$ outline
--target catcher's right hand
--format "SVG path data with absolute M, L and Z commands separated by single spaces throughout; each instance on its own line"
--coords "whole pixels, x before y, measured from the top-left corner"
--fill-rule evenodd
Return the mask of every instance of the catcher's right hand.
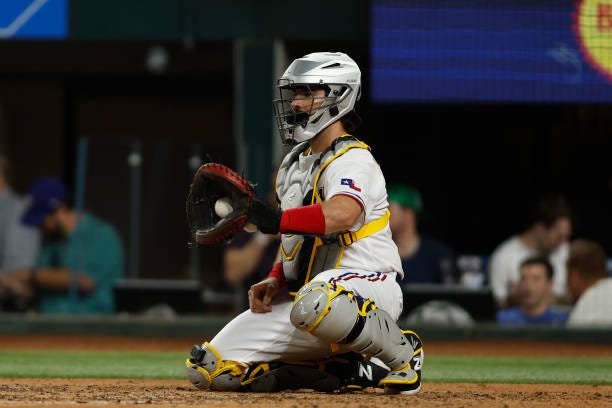
M 252 312 L 259 313 L 263 313 L 270 312 L 272 309 L 271 304 L 272 300 L 280 290 L 280 286 L 278 280 L 273 277 L 269 277 L 264 280 L 251 286 L 250 290 L 248 292 L 249 307 Z
M 281 215 L 281 210 L 266 203 L 254 195 L 254 189 L 252 184 L 227 166 L 217 163 L 206 163 L 196 171 L 190 189 L 186 205 L 187 219 L 190 230 L 196 242 L 201 245 L 208 245 L 220 243 L 226 241 L 243 229 L 248 221 L 258 227 L 261 232 L 272 234 L 278 233 Z M 221 218 L 215 211 L 215 203 L 221 198 L 227 200 L 232 210 Z

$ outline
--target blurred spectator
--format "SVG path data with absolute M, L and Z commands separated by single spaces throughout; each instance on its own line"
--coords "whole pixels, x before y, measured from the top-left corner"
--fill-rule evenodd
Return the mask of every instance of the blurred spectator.
M 553 292 L 559 302 L 566 303 L 567 294 L 565 261 L 568 253 L 568 240 L 572 231 L 572 214 L 569 206 L 564 197 L 560 195 L 545 195 L 539 201 L 534 209 L 529 227 L 519 234 L 509 238 L 498 246 L 491 255 L 489 266 L 489 282 L 494 295 L 501 308 L 517 305 L 518 288 L 520 275 L 519 271 L 521 262 L 532 255 L 542 255 L 548 257 L 554 269 L 554 279 Z
M 578 239 L 571 243 L 567 262 L 568 278 L 568 287 L 574 303 L 568 322 L 568 326 L 576 327 L 581 326 L 612 326 L 612 279 L 606 270 L 607 256 L 602 247 L 595 241 L 584 239 Z
M 235 285 L 247 282 L 248 287 L 250 281 L 258 282 L 269 273 L 279 248 L 280 238 L 276 236 L 262 233 L 258 231 L 254 233 L 242 232 L 236 235 L 231 241 L 227 243 L 224 256 L 224 277 L 228 284 Z
M 453 283 L 456 277 L 455 255 L 453 250 L 441 241 L 419 234 L 418 220 L 423 210 L 422 200 L 419 191 L 411 186 L 399 184 L 390 184 L 387 189 L 391 215 L 390 220 L 390 226 L 393 237 L 399 251 L 405 276 L 402 283 L 427 283 L 446 284 Z
M 552 305 L 553 297 L 553 279 L 554 273 L 553 268 L 549 261 L 546 257 L 536 256 L 527 259 L 523 261 L 520 267 L 520 280 L 518 288 L 519 298 L 519 306 L 500 310 L 497 315 L 498 324 L 505 325 L 521 326 L 535 324 L 540 325 L 544 324 L 551 325 L 564 325 L 568 317 L 568 312 L 556 308 Z
M 12 190 L 8 179 L 9 164 L 8 159 L 0 153 L 0 309 L 5 310 L 19 311 L 27 308 L 32 295 L 27 285 L 21 285 L 19 281 L 12 279 L 12 274 L 23 269 L 29 270 L 34 266 L 39 248 L 40 234 L 36 228 L 28 227 L 21 224 L 20 219 L 26 205 L 26 200 Z
M 274 264 L 278 253 L 280 241 L 280 235 L 274 235 L 264 234 L 258 231 L 254 233 L 242 232 L 238 234 L 230 241 L 226 245 L 224 255 L 224 277 L 226 282 L 233 286 L 240 285 L 245 288 L 249 288 L 253 284 L 259 282 L 267 277 Z M 248 304 L 248 299 L 245 294 L 242 307 L 246 308 Z
M 38 310 L 42 313 L 65 313 L 98 314 L 112 313 L 114 309 L 113 284 L 124 275 L 124 258 L 121 239 L 113 226 L 84 211 L 77 211 L 69 205 L 69 194 L 66 188 L 59 180 L 52 178 L 41 178 L 31 185 L 29 192 L 31 202 L 22 219 L 23 224 L 39 227 L 42 233 L 43 241 L 36 267 L 30 271 L 25 271 L 15 277 L 25 284 L 31 284 L 37 289 Z

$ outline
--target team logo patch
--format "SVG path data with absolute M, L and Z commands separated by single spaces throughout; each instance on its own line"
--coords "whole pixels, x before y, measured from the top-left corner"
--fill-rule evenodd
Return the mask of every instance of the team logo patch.
M 340 184 L 342 185 L 346 185 L 355 190 L 359 192 L 361 192 L 361 188 L 357 187 L 352 179 L 344 178 L 342 178 Z

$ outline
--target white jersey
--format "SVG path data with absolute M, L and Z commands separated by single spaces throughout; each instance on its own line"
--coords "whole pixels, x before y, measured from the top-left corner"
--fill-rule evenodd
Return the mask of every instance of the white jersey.
M 343 139 L 334 145 L 342 155 L 331 154 L 332 161 L 317 161 L 322 155 L 304 155 L 307 145 L 298 145 L 284 160 L 277 177 L 277 192 L 283 210 L 311 204 L 312 189 L 318 170 L 324 163 L 328 163 L 316 181 L 317 192 L 323 201 L 339 194 L 351 196 L 364 208 L 363 216 L 350 230 L 357 231 L 364 225 L 384 218 L 388 207 L 384 176 L 368 149 L 355 147 L 346 150 L 342 149 L 357 143 L 354 138 Z M 295 269 L 295 265 L 284 258 L 296 259 L 305 254 L 306 261 L 327 255 L 340 255 L 338 263 L 332 262 L 333 267 L 328 269 L 313 267 L 308 280 L 339 284 L 347 290 L 365 299 L 369 299 L 395 319 L 399 317 L 403 308 L 403 294 L 395 276 L 403 273 L 398 250 L 394 242 L 387 222 L 383 228 L 340 249 L 337 239 L 325 245 L 337 247 L 335 251 L 318 251 L 315 257 L 311 259 L 312 247 L 304 249 L 305 245 L 314 239 L 292 234 L 282 234 L 283 269 L 287 277 L 289 267 Z M 293 304 L 293 298 L 278 295 L 272 306 L 272 311 L 267 313 L 255 313 L 248 310 L 234 319 L 212 339 L 211 343 L 225 359 L 247 363 L 284 359 L 295 360 L 312 360 L 349 351 L 346 344 L 337 345 L 338 349 L 332 349 L 329 342 L 321 340 L 309 333 L 296 329 L 289 319 Z
M 494 251 L 491 256 L 489 266 L 489 275 L 490 285 L 494 295 L 498 301 L 505 301 L 509 294 L 509 289 L 512 284 L 518 284 L 520 277 L 520 264 L 529 257 L 535 255 L 535 251 L 523 244 L 518 236 L 513 236 L 500 244 Z M 552 253 L 550 254 L 549 259 L 554 269 L 553 288 L 554 293 L 561 296 L 566 294 L 567 288 L 567 275 L 565 263 L 567 259 L 569 251 L 569 243 L 564 243 Z
M 337 142 L 332 149 L 323 154 L 312 155 L 304 154 L 306 145 L 299 145 L 285 158 L 277 177 L 277 193 L 283 210 L 310 204 L 317 201 L 311 198 L 315 184 L 317 193 L 321 200 L 325 201 L 336 195 L 346 195 L 356 200 L 363 208 L 362 216 L 350 230 L 355 232 L 365 225 L 386 217 L 388 206 L 384 175 L 368 149 L 356 147 L 356 139 L 348 138 Z M 397 247 L 392 239 L 388 221 L 383 227 L 372 234 L 364 237 L 343 248 L 339 246 L 335 235 L 320 238 L 325 244 L 317 247 L 309 238 L 295 234 L 283 234 L 281 241 L 281 253 L 283 257 L 283 268 L 288 281 L 295 280 L 300 287 L 323 270 L 338 269 L 383 273 L 396 272 L 403 277 L 403 272 Z

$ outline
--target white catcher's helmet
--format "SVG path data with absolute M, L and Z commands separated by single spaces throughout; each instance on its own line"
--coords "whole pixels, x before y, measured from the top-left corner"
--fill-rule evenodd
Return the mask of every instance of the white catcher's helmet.
M 324 129 L 353 110 L 356 102 L 360 98 L 361 72 L 354 60 L 344 53 L 336 52 L 319 52 L 306 55 L 293 61 L 279 80 L 277 84 L 281 98 L 274 101 L 275 116 L 283 144 L 294 144 L 308 140 L 314 137 Z M 295 88 L 312 88 L 314 87 L 326 89 L 326 96 L 318 109 L 307 112 L 297 112 L 292 109 L 291 103 L 295 95 Z M 313 97 L 311 106 L 315 105 Z

